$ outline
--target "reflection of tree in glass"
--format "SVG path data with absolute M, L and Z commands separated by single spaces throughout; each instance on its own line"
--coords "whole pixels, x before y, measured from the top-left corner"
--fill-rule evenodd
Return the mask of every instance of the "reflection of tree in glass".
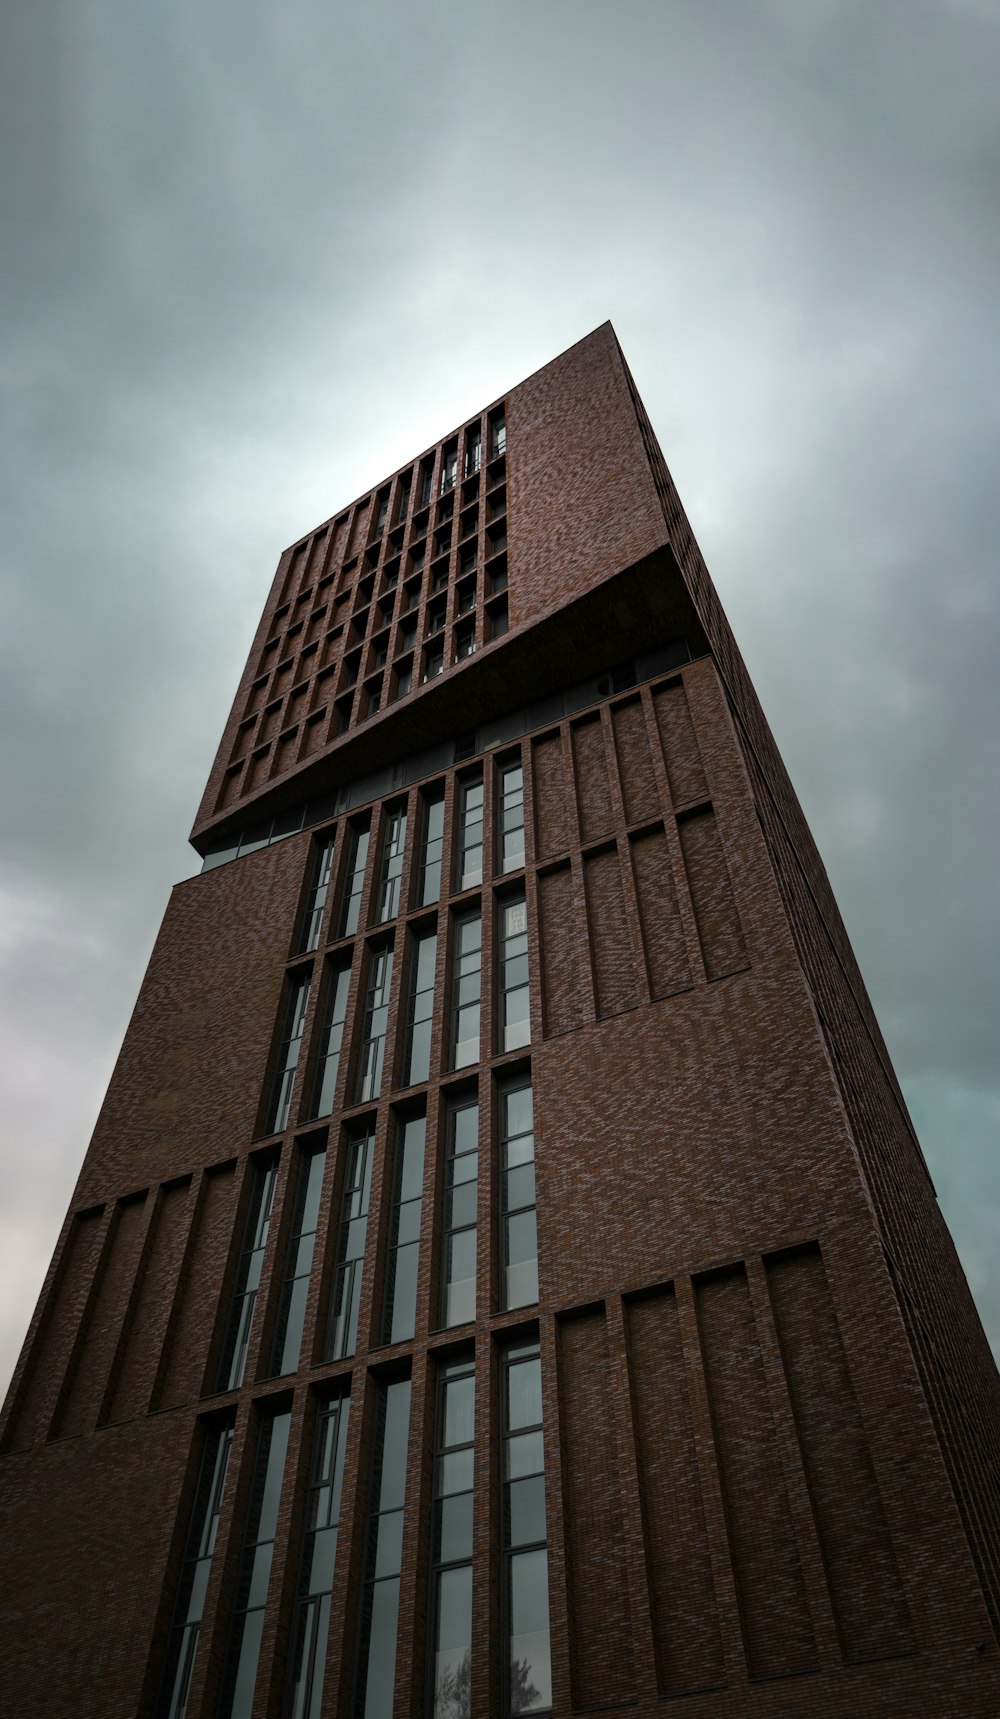
M 457 1667 L 445 1670 L 436 1688 L 433 1719 L 471 1719 L 471 1650 L 468 1650 Z M 511 1693 L 510 1710 L 513 1715 L 531 1712 L 539 1703 L 540 1693 L 530 1680 L 530 1665 L 528 1659 L 511 1661 L 510 1684 Z
M 433 1719 L 471 1719 L 471 1650 L 468 1650 L 457 1667 L 445 1669 L 437 1685 L 435 1696 Z
M 510 1675 L 510 1710 L 512 1714 L 528 1713 L 536 1709 L 541 1699 L 540 1692 L 530 1680 L 530 1663 L 528 1659 L 520 1660 L 511 1660 Z

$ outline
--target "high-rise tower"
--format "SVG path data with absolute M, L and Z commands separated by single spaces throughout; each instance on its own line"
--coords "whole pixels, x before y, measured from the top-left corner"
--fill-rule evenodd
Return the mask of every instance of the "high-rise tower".
M 515 1714 L 861 1715 L 994 1717 L 999 1710 L 998 1379 L 823 870 L 610 326 L 604 326 L 285 552 L 192 833 L 206 869 L 174 891 L 3 1414 L 3 1711 L 7 1719 L 508 1719 Z

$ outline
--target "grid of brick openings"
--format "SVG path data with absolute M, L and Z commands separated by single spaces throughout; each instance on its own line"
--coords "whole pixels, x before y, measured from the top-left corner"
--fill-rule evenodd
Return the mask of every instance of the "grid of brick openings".
M 259 650 L 252 682 L 214 809 L 227 809 L 273 778 L 506 631 L 508 616 L 506 425 L 501 402 L 290 550 L 268 633 Z
M 264 784 L 507 631 L 507 471 L 516 472 L 516 425 L 557 395 L 569 353 L 314 533 L 284 557 L 214 810 L 247 803 L 244 829 L 190 888 L 199 961 L 223 903 L 238 914 L 242 970 L 264 975 L 236 1035 L 261 1047 L 239 1133 L 226 1153 L 192 1142 L 129 1181 L 113 1124 L 111 1197 L 70 1211 L 2 1425 L 8 1474 L 85 1450 L 96 1474 L 116 1440 L 148 1440 L 142 1475 L 170 1532 L 115 1591 L 142 1647 L 102 1635 L 80 1689 L 142 1719 L 558 1719 L 598 1711 L 768 1716 L 996 1712 L 990 1627 L 864 1185 L 814 1008 L 838 1006 L 825 973 L 805 986 L 773 832 L 718 666 L 737 672 L 728 633 L 715 660 L 651 638 L 649 655 L 514 714 L 498 744 L 484 731 L 409 760 L 415 780 L 361 777 L 267 846 L 252 817 Z M 668 524 L 679 506 L 612 336 L 601 331 L 581 348 L 628 407 Z M 234 1078 L 220 1060 L 220 1093 L 246 1088 L 245 1061 Z M 984 1508 L 975 1556 L 991 1541 Z

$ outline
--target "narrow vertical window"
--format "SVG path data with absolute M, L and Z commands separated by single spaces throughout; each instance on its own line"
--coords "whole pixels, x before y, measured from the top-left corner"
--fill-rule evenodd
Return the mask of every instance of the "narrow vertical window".
M 429 1075 L 437 948 L 436 929 L 414 936 L 411 947 L 410 988 L 403 1085 L 410 1086 L 426 1081 Z
M 475 1412 L 474 1362 L 471 1357 L 440 1366 L 438 1378 L 431 1586 L 432 1612 L 432 1719 L 448 1719 L 471 1712 L 473 1504 Z
M 328 1638 L 338 1536 L 349 1407 L 349 1397 L 333 1398 L 319 1411 L 314 1438 L 301 1572 L 291 1638 L 290 1675 L 284 1719 L 321 1719 L 324 1667 Z
M 454 642 L 454 658 L 456 662 L 475 654 L 476 645 L 474 620 L 463 624 L 455 629 Z
M 288 1123 L 311 986 L 311 971 L 305 971 L 294 976 L 291 980 L 286 999 L 283 1032 L 279 1047 L 266 1128 L 266 1133 L 282 1132 Z
M 259 1286 L 267 1244 L 277 1175 L 277 1163 L 273 1161 L 266 1164 L 254 1163 L 249 1171 L 251 1183 L 247 1215 L 237 1267 L 236 1278 L 220 1364 L 217 1389 L 223 1392 L 239 1388 L 243 1381 Z
M 308 953 L 314 951 L 318 946 L 325 907 L 328 898 L 335 844 L 333 837 L 329 836 L 315 848 L 312 856 L 314 869 L 312 882 L 304 917 L 301 951 Z
M 316 1147 L 302 1150 L 299 1155 L 292 1227 L 288 1242 L 284 1275 L 274 1337 L 272 1372 L 276 1377 L 295 1371 L 298 1367 L 312 1265 L 321 1191 L 326 1161 L 326 1148 Z
M 382 536 L 387 522 L 389 505 L 389 491 L 387 487 L 378 497 L 374 520 L 373 539 L 377 539 Z
M 457 449 L 454 445 L 444 451 L 442 463 L 441 480 L 441 494 L 446 493 L 454 488 L 457 476 L 458 458 Z
M 441 874 L 444 828 L 444 797 L 443 790 L 425 797 L 423 805 L 423 818 L 418 905 L 423 906 L 438 902 L 441 892 Z
M 399 1119 L 397 1126 L 396 1151 L 388 1249 L 383 1327 L 383 1341 L 390 1344 L 410 1339 L 414 1335 L 425 1146 L 426 1120 L 422 1115 Z
M 410 1380 L 402 1380 L 380 1387 L 377 1440 L 371 1480 L 366 1562 L 362 1604 L 355 1711 L 356 1719 L 392 1719 L 394 1687 L 410 1403 Z
M 482 882 L 483 846 L 483 816 L 484 798 L 483 783 L 480 779 L 461 783 L 460 789 L 458 886 L 461 891 Z
M 478 1189 L 478 1136 L 479 1108 L 476 1099 L 451 1104 L 448 1109 L 443 1229 L 442 1322 L 446 1328 L 475 1318 L 476 1298 L 476 1256 Z
M 404 854 L 407 823 L 406 809 L 399 807 L 389 812 L 384 826 L 377 923 L 394 918 L 399 910 L 400 891 Z
M 537 1344 L 509 1348 L 503 1358 L 503 1523 L 505 1625 L 508 1646 L 506 1700 L 502 1710 L 506 1719 L 519 1715 L 548 1713 L 552 1701 L 548 1590 L 547 1536 L 545 1511 L 540 1352 Z
M 359 1055 L 356 1101 L 360 1103 L 379 1096 L 381 1088 L 393 961 L 393 951 L 389 945 L 369 950 L 367 988 Z
M 396 516 L 397 522 L 402 522 L 406 519 L 409 509 L 412 481 L 412 470 L 406 472 L 399 477 L 397 484 L 397 495 Z
M 427 506 L 431 501 L 433 490 L 433 461 L 431 460 L 424 464 L 421 470 L 420 497 L 420 507 Z
M 466 446 L 465 473 L 467 477 L 475 474 L 480 470 L 482 454 L 482 436 L 480 427 L 478 425 L 466 431 Z
M 523 769 L 519 761 L 501 767 L 499 774 L 499 807 L 500 869 L 504 873 L 519 869 L 525 864 Z
M 261 1417 L 249 1511 L 241 1557 L 229 1648 L 219 1707 L 220 1719 L 250 1719 L 253 1702 L 291 1416 L 290 1409 Z
M 320 1117 L 329 1114 L 333 1107 L 337 1084 L 349 993 L 351 968 L 349 963 L 333 968 L 328 975 L 326 1001 L 320 1045 L 319 1061 L 316 1070 L 315 1093 L 312 1109 L 313 1116 Z
M 538 1301 L 538 1266 L 532 1088 L 528 1079 L 500 1090 L 500 1187 L 502 1287 L 502 1306 L 506 1309 L 530 1305 Z
M 363 1265 L 367 1233 L 375 1139 L 373 1126 L 369 1126 L 348 1138 L 335 1271 L 329 1322 L 326 1359 L 334 1361 L 355 1354 Z
M 499 961 L 500 991 L 500 1049 L 505 1052 L 530 1043 L 530 1002 L 528 966 L 527 910 L 524 895 L 503 900 L 499 904 L 500 938 Z
M 481 915 L 477 912 L 456 918 L 453 929 L 453 958 L 451 1016 L 451 1068 L 458 1069 L 480 1061 L 480 1039 L 482 939 Z
M 338 928 L 338 937 L 353 935 L 358 926 L 369 844 L 369 830 L 365 828 L 353 828 L 351 834 L 348 868 L 345 876 Z
M 193 1669 L 199 1641 L 206 1592 L 215 1546 L 233 1439 L 233 1428 L 231 1424 L 209 1432 L 201 1460 L 198 1483 L 178 1590 L 157 1712 L 164 1719 L 183 1719 L 187 1712 Z
M 491 441 L 491 456 L 496 457 L 504 453 L 506 449 L 506 429 L 504 413 L 500 412 L 492 418 L 490 427 Z

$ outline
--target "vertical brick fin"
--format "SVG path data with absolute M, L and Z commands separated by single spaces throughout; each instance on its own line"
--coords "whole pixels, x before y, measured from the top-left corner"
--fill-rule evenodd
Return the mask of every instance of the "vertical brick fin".
M 172 1184 L 163 1191 L 147 1255 L 133 1303 L 118 1375 L 107 1416 L 109 1422 L 116 1422 L 144 1414 L 150 1399 L 159 1355 L 157 1345 L 164 1322 L 165 1301 L 177 1277 L 184 1240 L 184 1223 L 189 1182 Z
M 633 824 L 659 813 L 659 797 L 651 759 L 643 709 L 639 698 L 613 709 L 613 724 L 623 800 L 627 822 Z
M 87 1321 L 85 1334 L 76 1355 L 72 1379 L 67 1382 L 60 1409 L 53 1426 L 53 1436 L 70 1436 L 92 1431 L 95 1426 L 116 1348 L 121 1322 L 124 1318 L 139 1262 L 145 1215 L 145 1195 L 119 1203 L 106 1258 Z
M 652 996 L 656 998 L 667 996 L 691 983 L 691 978 L 683 924 L 679 913 L 673 872 L 664 829 L 660 827 L 632 840 L 631 848 L 645 952 Z
M 209 1340 L 215 1324 L 217 1305 L 227 1260 L 234 1218 L 235 1166 L 229 1165 L 205 1177 L 199 1216 L 189 1246 L 185 1269 L 177 1293 L 178 1297 L 167 1338 L 165 1363 L 155 1396 L 155 1408 L 175 1407 L 197 1397 L 202 1385 Z
M 631 1387 L 636 1430 L 647 1571 L 652 1605 L 659 1695 L 678 1695 L 721 1684 L 724 1670 L 711 1563 L 682 1352 L 675 1294 L 671 1289 L 634 1302 L 628 1307 L 627 1324 Z
M 613 826 L 613 819 L 607 769 L 607 757 L 600 717 L 595 717 L 574 725 L 571 730 L 574 768 L 582 837 L 586 843 L 608 833 Z
M 602 1017 L 625 1011 L 637 1004 L 631 939 L 625 912 L 617 847 L 611 847 L 585 857 L 584 868 L 597 1012 Z
M 45 1436 L 51 1420 L 56 1393 L 65 1372 L 97 1262 L 103 1213 L 102 1208 L 74 1217 L 58 1276 L 50 1292 L 49 1304 L 43 1315 L 43 1329 L 21 1393 L 21 1401 L 8 1434 L 8 1445 L 14 1449 L 33 1444 Z
M 565 852 L 570 844 L 563 738 L 560 733 L 538 740 L 533 747 L 533 774 L 538 858 L 544 858 Z
M 775 1256 L 766 1262 L 768 1283 L 810 1495 L 843 1651 L 847 1660 L 868 1660 L 912 1652 L 915 1644 L 862 1419 L 856 1402 L 819 1249 L 814 1246 Z
M 817 1657 L 783 1476 L 775 1441 L 775 1432 L 744 1267 L 736 1267 L 695 1280 L 695 1297 L 720 1478 L 748 1665 L 752 1677 L 782 1676 L 815 1669 Z
M 678 827 L 698 931 L 708 976 L 711 980 L 744 967 L 748 964 L 747 948 L 714 812 L 710 807 L 678 820 Z
M 571 1688 L 574 1707 L 581 1708 L 627 1700 L 635 1693 L 635 1680 L 619 1469 L 613 1432 L 606 1322 L 603 1308 L 564 1321 L 559 1330 L 559 1382 L 564 1520 L 570 1619 Z
M 572 1030 L 581 1024 L 582 1016 L 579 960 L 580 956 L 572 874 L 569 866 L 565 865 L 554 871 L 540 874 L 538 884 L 542 985 L 543 1030 L 545 1038 Z
M 708 789 L 698 744 L 683 683 L 678 680 L 661 687 L 654 695 L 654 705 L 673 802 L 678 805 L 708 797 Z

